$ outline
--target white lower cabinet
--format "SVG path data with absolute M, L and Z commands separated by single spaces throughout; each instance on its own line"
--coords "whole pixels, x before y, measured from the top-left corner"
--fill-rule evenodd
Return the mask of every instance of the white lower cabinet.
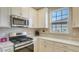
M 53 46 L 54 43 L 50 41 L 42 39 L 40 39 L 36 40 L 36 43 L 34 45 L 34 49 L 35 47 L 34 51 L 39 52 L 49 52 L 54 51 L 54 44 Z
M 47 49 L 44 48 L 46 48 L 45 43 L 45 41 L 43 40 L 39 40 L 38 45 L 38 50 L 39 52 L 43 52 Z
M 72 45 L 64 43 L 52 41 L 51 40 L 39 39 L 37 40 L 37 44 L 33 44 L 35 45 L 34 48 L 35 48 L 34 51 L 39 52 L 79 52 L 79 46 Z
M 45 43 L 45 52 L 48 52 L 46 51 L 50 52 L 54 50 L 54 46 L 53 45 L 54 43 L 50 41 L 47 40 Z
M 65 48 L 66 46 L 65 51 L 66 52 L 79 52 L 79 46 L 69 45 L 70 44 L 65 44 Z
M 53 50 L 51 51 L 55 52 L 59 52 L 66 51 L 63 49 L 65 49 L 64 45 L 62 43 L 54 42 L 53 46 Z

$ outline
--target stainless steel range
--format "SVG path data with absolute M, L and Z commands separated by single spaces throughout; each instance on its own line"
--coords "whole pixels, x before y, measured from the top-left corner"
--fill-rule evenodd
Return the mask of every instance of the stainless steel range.
M 33 50 L 33 38 L 27 37 L 26 33 L 25 35 L 24 33 L 25 32 L 21 33 L 17 33 L 13 34 L 15 33 L 10 34 L 9 40 L 14 43 L 14 47 L 15 51 L 19 49 L 21 49 L 27 47 L 32 46 L 31 50 L 32 49 Z

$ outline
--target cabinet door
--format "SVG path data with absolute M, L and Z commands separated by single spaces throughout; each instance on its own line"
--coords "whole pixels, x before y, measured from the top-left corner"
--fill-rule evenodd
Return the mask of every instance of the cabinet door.
M 38 19 L 39 21 L 38 25 L 39 23 L 39 28 L 44 28 L 44 17 L 43 12 L 44 14 L 43 9 L 40 10 L 38 10 Z
M 29 17 L 29 7 L 22 7 L 22 17 L 26 18 L 27 20 Z
M 37 14 L 37 10 L 33 9 L 34 8 L 29 8 L 29 24 L 30 22 L 29 27 L 32 28 L 37 28 L 38 27 L 38 23 Z
M 11 10 L 11 15 L 15 15 L 20 16 L 22 15 L 21 11 L 22 13 L 21 8 L 22 7 L 12 7 Z
M 54 49 L 53 47 L 54 50 L 52 51 L 57 52 L 65 52 L 65 49 L 64 44 L 58 42 L 54 42 Z
M 38 9 L 38 14 L 39 24 L 39 28 L 48 28 L 48 8 L 44 8 L 39 10 Z
M 38 52 L 46 52 L 46 47 L 45 40 L 41 39 L 39 39 L 38 44 Z
M 0 27 L 10 27 L 10 8 L 8 7 L 0 7 Z
M 67 52 L 79 52 L 79 46 L 69 45 L 71 44 L 65 44 L 66 49 L 64 50 Z
M 44 40 L 46 41 L 45 44 L 45 52 L 53 52 L 54 50 L 54 42 L 53 42 L 49 40 Z
M 38 52 L 39 50 L 39 39 L 38 38 L 34 38 L 34 52 Z
M 64 44 L 57 42 L 52 41 L 43 39 L 39 39 L 38 44 L 38 51 L 41 52 L 66 52 L 66 48 L 67 49 L 64 45 Z
M 73 7 L 72 9 L 72 13 L 73 23 L 73 27 L 79 27 L 79 7 Z
M 45 40 L 46 42 L 46 52 L 64 52 L 65 50 L 64 51 L 65 47 L 64 49 L 64 44 L 57 42 L 56 42 L 49 40 Z
M 38 50 L 40 52 L 50 52 L 54 51 L 54 45 L 52 41 L 41 39 L 39 39 L 38 45 L 39 43 L 38 47 L 39 45 Z

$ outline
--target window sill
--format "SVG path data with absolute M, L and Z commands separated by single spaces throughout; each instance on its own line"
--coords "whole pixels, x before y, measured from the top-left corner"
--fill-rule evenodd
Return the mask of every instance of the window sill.
M 61 32 L 51 32 L 49 33 L 58 34 L 70 34 L 67 32 L 68 33 Z
M 43 33 L 50 34 L 54 34 L 61 35 L 59 34 L 64 35 L 69 35 L 69 32 L 65 33 L 59 32 L 41 32 Z

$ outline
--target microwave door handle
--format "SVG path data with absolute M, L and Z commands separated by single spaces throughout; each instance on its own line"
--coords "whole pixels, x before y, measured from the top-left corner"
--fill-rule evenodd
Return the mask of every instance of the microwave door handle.
M 27 26 L 29 26 L 29 20 L 27 20 Z

